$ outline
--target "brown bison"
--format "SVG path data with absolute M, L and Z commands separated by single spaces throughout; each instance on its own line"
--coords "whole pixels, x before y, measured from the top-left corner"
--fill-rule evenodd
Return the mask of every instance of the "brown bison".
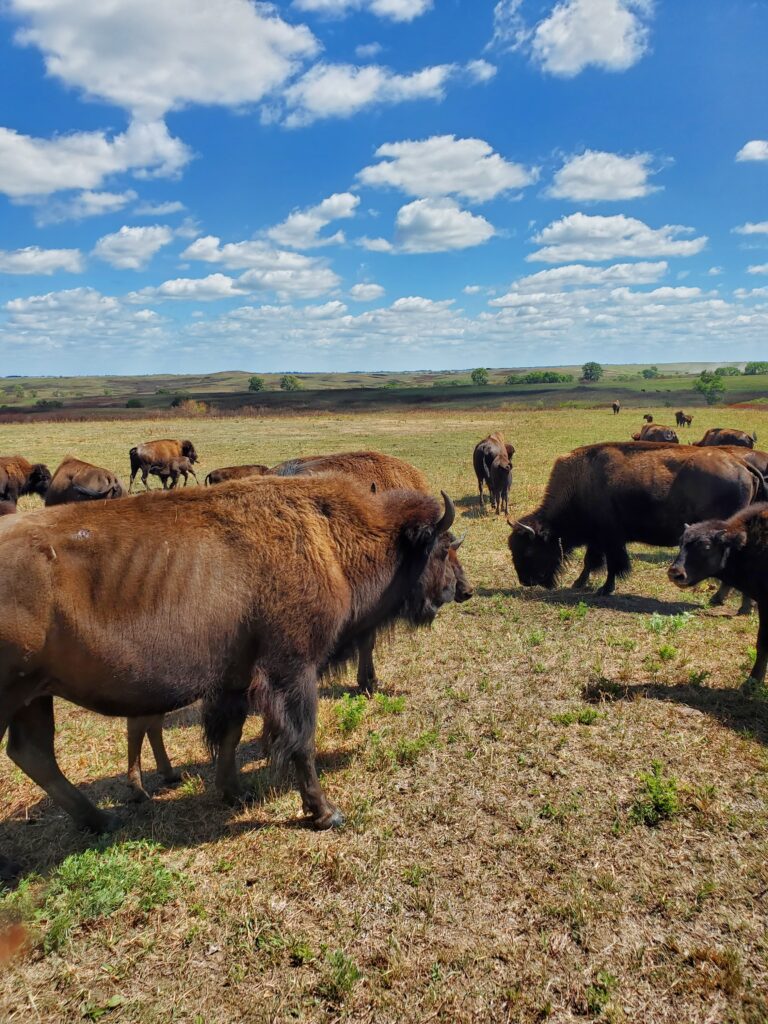
M 573 549 L 586 545 L 583 570 L 574 585 L 579 588 L 587 584 L 591 572 L 607 564 L 607 580 L 597 593 L 611 594 L 617 578 L 625 578 L 632 569 L 626 546 L 629 541 L 662 546 L 676 544 L 686 523 L 730 515 L 767 495 L 763 475 L 740 459 L 719 451 L 702 451 L 691 446 L 661 447 L 655 444 L 613 442 L 582 447 L 555 461 L 541 506 L 512 525 L 509 545 L 520 582 L 525 586 L 541 585 L 554 588 Z
M 640 431 L 632 435 L 633 441 L 643 441 L 670 444 L 676 444 L 680 442 L 675 431 L 670 427 L 652 423 L 645 423 Z
M 168 467 L 172 460 L 185 456 L 193 464 L 199 461 L 194 445 L 188 440 L 173 440 L 167 439 L 141 443 L 129 450 L 131 469 L 129 484 L 129 493 L 132 489 L 134 480 L 137 473 L 141 472 L 142 482 L 148 491 L 148 477 L 151 471 L 154 475 L 161 475 L 156 471 L 160 467 Z
M 245 478 L 253 476 L 260 476 L 267 475 L 271 472 L 268 466 L 260 464 L 252 464 L 248 465 L 241 465 L 216 469 L 209 472 L 205 478 L 205 485 L 210 486 L 222 483 L 226 481 Z
M 194 478 L 195 482 L 199 482 L 190 459 L 185 456 L 171 458 L 168 462 L 154 465 L 149 468 L 149 474 L 159 476 L 164 490 L 169 489 L 169 483 L 171 491 L 176 488 L 180 476 L 184 477 L 184 484 L 186 488 L 190 474 Z
M 647 413 L 642 416 L 644 417 L 643 418 L 644 422 L 648 424 L 652 423 L 654 418 L 652 414 L 647 414 Z
M 239 789 L 235 758 L 252 686 L 258 688 L 274 765 L 294 767 L 305 813 L 316 829 L 342 824 L 342 815 L 327 799 L 318 781 L 314 754 L 318 675 L 351 657 L 360 637 L 402 619 L 414 626 L 430 625 L 442 605 L 454 599 L 457 582 L 450 529 L 456 512 L 446 495 L 443 505 L 422 493 L 402 490 L 376 495 L 347 477 L 330 476 L 307 479 L 243 480 L 218 486 L 47 510 L 0 521 L 0 741 L 8 730 L 7 754 L 80 825 L 99 832 L 114 826 L 113 816 L 97 808 L 61 774 L 54 754 L 54 696 L 102 714 L 133 718 L 164 713 L 203 697 L 205 736 L 216 757 L 216 786 L 227 800 L 237 800 Z
M 615 400 L 612 402 L 612 406 L 613 414 L 615 415 L 620 413 L 621 406 L 619 400 Z
M 425 476 L 414 466 L 393 456 L 373 451 L 359 451 L 320 456 L 309 456 L 292 459 L 273 467 L 271 473 L 280 476 L 297 476 L 340 473 L 350 476 L 374 493 L 400 489 L 410 489 L 428 495 L 431 489 Z M 362 636 L 358 642 L 358 669 L 357 676 L 358 688 L 364 693 L 374 693 L 379 684 L 373 659 L 376 636 L 375 630 Z M 452 563 L 457 582 L 455 598 L 457 602 L 467 601 L 473 594 L 473 589 L 458 557 L 458 550 L 464 538 L 452 542 L 448 555 Z
M 676 424 L 679 427 L 687 426 L 690 427 L 692 423 L 693 416 L 685 414 L 681 409 L 675 412 Z
M 0 456 L 0 501 L 6 501 L 15 505 L 21 496 L 36 494 L 44 499 L 51 482 L 51 473 L 47 466 L 41 463 L 32 464 L 22 457 L 18 456 Z
M 764 684 L 768 662 L 768 504 L 762 503 L 746 508 L 725 519 L 713 519 L 685 527 L 679 552 L 668 571 L 669 579 L 677 586 L 683 588 L 691 587 L 707 578 L 714 577 L 730 588 L 735 588 L 758 603 L 759 621 L 757 641 L 757 656 L 746 685 Z
M 754 448 L 757 439 L 755 434 L 750 435 L 743 431 L 732 428 L 710 428 L 705 434 L 701 440 L 693 443 L 698 447 L 721 446 L 734 445 L 747 448 Z
M 492 506 L 495 506 L 497 516 L 502 506 L 506 515 L 508 511 L 508 497 L 512 476 L 512 456 L 515 450 L 511 444 L 507 444 L 499 431 L 489 435 L 476 445 L 473 454 L 473 465 L 477 480 L 481 507 L 484 503 L 483 484 L 487 486 Z
M 75 502 L 121 498 L 126 492 L 118 477 L 110 471 L 72 457 L 66 457 L 55 471 L 45 498 L 45 505 L 50 506 Z

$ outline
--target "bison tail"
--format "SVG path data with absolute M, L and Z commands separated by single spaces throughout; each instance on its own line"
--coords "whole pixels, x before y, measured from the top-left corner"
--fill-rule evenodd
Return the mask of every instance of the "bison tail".
M 207 696 L 204 701 L 203 712 L 203 721 L 205 742 L 211 756 L 215 756 L 231 727 L 244 721 L 248 712 L 248 697 L 246 691 L 230 691 Z

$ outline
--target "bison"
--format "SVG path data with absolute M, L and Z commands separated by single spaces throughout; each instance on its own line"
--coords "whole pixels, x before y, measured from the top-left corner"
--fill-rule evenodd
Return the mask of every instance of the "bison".
M 631 565 L 626 546 L 630 541 L 662 546 L 677 543 L 685 523 L 730 515 L 768 495 L 763 475 L 742 460 L 720 451 L 704 452 L 691 446 L 661 447 L 655 444 L 614 442 L 585 446 L 555 461 L 542 503 L 537 510 L 512 524 L 509 545 L 517 575 L 524 586 L 541 585 L 554 588 L 574 548 L 586 545 L 583 569 L 574 586 L 586 586 L 591 572 L 607 565 L 607 579 L 597 593 L 605 595 L 614 592 L 616 579 L 628 576 Z
M 3 516 L 17 513 L 17 507 L 15 503 L 8 501 L 2 500 L 4 501 L 0 501 L 0 516 Z
M 613 400 L 612 404 L 613 415 L 619 414 L 621 406 L 619 400 Z
M 319 456 L 305 456 L 286 461 L 272 468 L 271 473 L 280 476 L 297 476 L 339 473 L 347 475 L 366 486 L 373 493 L 404 488 L 418 491 L 426 495 L 430 494 L 431 489 L 424 475 L 414 466 L 393 456 L 373 451 L 358 451 Z M 362 636 L 358 643 L 358 663 L 357 682 L 359 690 L 369 694 L 375 692 L 379 684 L 373 659 L 376 636 L 375 630 Z M 452 541 L 448 556 L 452 561 L 457 580 L 455 600 L 462 603 L 472 597 L 473 589 L 458 557 L 458 550 L 464 538 Z
M 425 627 L 456 594 L 457 581 L 451 529 L 456 511 L 446 495 L 442 505 L 422 492 L 398 490 L 375 495 L 348 477 L 329 475 L 311 479 L 238 480 L 215 487 L 44 510 L 33 515 L 5 518 L 0 525 L 0 738 L 8 731 L 7 753 L 78 825 L 102 832 L 115 826 L 114 816 L 98 809 L 62 775 L 54 756 L 54 696 L 102 714 L 132 718 L 164 713 L 203 697 L 206 741 L 216 756 L 216 787 L 231 802 L 240 796 L 235 758 L 252 686 L 258 688 L 275 767 L 294 766 L 305 814 L 317 830 L 342 824 L 343 816 L 325 796 L 317 777 L 314 752 L 318 676 L 352 656 L 360 637 L 401 620 Z
M 481 507 L 484 503 L 483 484 L 488 487 L 491 503 L 495 507 L 497 516 L 502 506 L 506 515 L 508 511 L 508 497 L 512 476 L 512 466 L 511 457 L 515 450 L 513 446 L 506 443 L 500 431 L 489 435 L 476 445 L 473 454 L 473 466 L 477 479 Z
M 132 489 L 135 477 L 140 471 L 145 489 L 149 490 L 148 481 L 148 476 L 152 471 L 156 476 L 158 467 L 168 467 L 171 461 L 176 458 L 185 457 L 193 464 L 199 461 L 194 445 L 188 440 L 173 440 L 168 439 L 145 442 L 131 448 L 129 453 L 131 469 L 129 484 L 129 493 Z
M 681 409 L 675 412 L 676 424 L 679 427 L 687 426 L 690 427 L 692 423 L 693 416 L 685 414 Z
M 149 474 L 158 476 L 161 480 L 164 491 L 170 486 L 171 491 L 176 488 L 180 476 L 184 477 L 184 484 L 186 488 L 190 474 L 194 478 L 195 482 L 199 482 L 193 467 L 192 462 L 187 456 L 175 457 L 164 463 L 153 465 L 149 468 Z
M 701 440 L 693 443 L 696 447 L 725 446 L 734 445 L 747 448 L 754 448 L 757 439 L 755 433 L 749 435 L 744 431 L 732 428 L 710 428 L 705 434 Z
M 640 431 L 632 435 L 633 441 L 643 441 L 670 444 L 678 444 L 679 440 L 677 434 L 672 428 L 658 424 L 647 423 L 643 425 Z
M 36 494 L 44 499 L 51 482 L 51 473 L 47 466 L 41 463 L 33 464 L 21 456 L 0 456 L 0 500 L 16 504 L 21 496 Z
M 672 583 L 681 588 L 692 587 L 707 578 L 714 577 L 727 586 L 736 588 L 758 603 L 759 621 L 756 658 L 746 687 L 764 683 L 768 664 L 768 504 L 762 503 L 748 507 L 725 519 L 713 519 L 686 526 L 680 545 L 679 553 L 667 571 Z
M 45 506 L 51 506 L 75 502 L 121 498 L 126 492 L 119 478 L 111 471 L 68 456 L 62 462 L 55 471 L 45 497 Z
M 222 483 L 226 481 L 245 478 L 253 476 L 260 476 L 267 475 L 271 472 L 268 466 L 261 464 L 251 464 L 247 465 L 241 465 L 216 469 L 209 472 L 205 478 L 205 485 L 210 486 Z
M 646 424 L 648 424 L 652 423 L 654 418 L 652 414 L 647 414 L 647 413 L 643 415 L 643 419 Z

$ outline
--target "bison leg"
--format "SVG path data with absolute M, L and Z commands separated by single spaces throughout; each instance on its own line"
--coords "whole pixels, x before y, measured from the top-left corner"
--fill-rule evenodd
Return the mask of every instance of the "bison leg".
M 615 592 L 616 578 L 622 578 L 628 575 L 631 569 L 631 565 L 626 547 L 622 542 L 614 542 L 606 549 L 607 577 L 605 583 L 597 591 L 598 596 L 607 596 Z
M 742 689 L 750 693 L 755 687 L 764 685 L 768 660 L 768 600 L 758 601 L 759 624 L 757 639 L 757 656 L 748 679 Z
M 172 784 L 181 781 L 181 773 L 172 766 L 164 744 L 163 729 L 164 715 L 160 714 L 147 719 L 147 734 L 155 760 L 157 769 L 167 783 Z
M 602 550 L 593 546 L 588 545 L 586 549 L 582 571 L 573 584 L 573 588 L 577 590 L 583 589 L 588 585 L 591 573 L 600 570 L 604 564 L 605 560 L 604 554 Z
M 0 854 L 0 882 L 4 883 L 13 881 L 22 873 L 22 869 L 20 865 Z
M 7 752 L 16 765 L 45 791 L 52 800 L 69 814 L 78 826 L 99 833 L 112 830 L 119 826 L 118 816 L 101 811 L 93 804 L 71 783 L 65 778 L 56 761 L 54 749 L 54 729 L 53 698 L 47 695 L 36 699 L 18 711 L 10 721 Z
M 292 762 L 296 774 L 303 808 L 315 829 L 324 830 L 342 825 L 345 819 L 340 811 L 328 801 L 318 779 L 315 762 L 315 739 L 318 698 L 317 674 L 314 666 L 307 666 L 282 685 L 279 691 L 271 693 L 268 699 L 282 705 L 272 719 L 276 729 L 272 750 L 273 762 L 278 770 L 287 762 Z
M 206 741 L 209 748 L 216 756 L 215 786 L 224 801 L 231 804 L 239 803 L 241 796 L 240 784 L 236 763 L 236 753 L 248 709 L 247 688 L 242 690 L 230 689 L 207 701 L 204 708 L 204 722 Z
M 745 594 L 742 593 L 742 602 L 736 614 L 740 616 L 745 615 L 751 615 L 754 609 L 754 603 L 752 599 Z
M 143 785 L 141 770 L 141 752 L 145 735 L 149 738 L 158 770 L 166 782 L 173 783 L 180 781 L 181 774 L 172 767 L 163 741 L 163 715 L 155 715 L 127 719 L 128 750 L 128 781 L 135 793 L 135 799 L 149 799 L 149 795 Z
M 710 606 L 718 607 L 724 605 L 730 594 L 733 587 L 724 583 L 721 583 L 720 587 L 710 600 Z
M 371 631 L 358 640 L 358 661 L 357 684 L 360 691 L 369 695 L 375 693 L 378 687 L 378 680 L 373 660 L 373 654 L 376 637 L 375 631 Z
M 478 485 L 479 495 L 481 507 L 484 507 L 483 481 L 482 478 L 478 478 Z

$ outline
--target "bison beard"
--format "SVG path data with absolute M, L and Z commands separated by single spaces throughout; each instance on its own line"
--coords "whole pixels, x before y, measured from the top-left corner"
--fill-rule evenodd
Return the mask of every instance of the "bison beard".
M 321 478 L 232 482 L 216 488 L 57 508 L 26 517 L 7 517 L 0 528 L 0 558 L 7 570 L 0 579 L 0 738 L 9 730 L 8 756 L 82 826 L 101 832 L 114 823 L 61 775 L 53 750 L 53 695 L 106 715 L 133 717 L 163 713 L 204 696 L 206 740 L 217 753 L 216 786 L 227 800 L 239 797 L 235 755 L 254 679 L 265 679 L 262 695 L 276 762 L 295 768 L 304 809 L 317 829 L 328 828 L 344 820 L 319 787 L 314 759 L 318 675 L 353 652 L 358 637 L 400 619 L 425 626 L 455 594 L 456 575 L 451 562 L 453 507 L 416 492 L 395 491 L 376 496 L 347 478 L 329 476 Z
M 521 585 L 554 588 L 574 548 L 586 545 L 583 571 L 574 584 L 577 588 L 586 585 L 592 572 L 607 564 L 607 580 L 597 593 L 612 594 L 617 579 L 627 576 L 632 568 L 626 546 L 630 541 L 663 546 L 677 543 L 685 523 L 729 515 L 766 496 L 764 477 L 742 459 L 718 450 L 703 451 L 690 445 L 665 447 L 643 442 L 599 444 L 580 448 L 555 462 L 541 507 L 512 524 L 509 546 Z

